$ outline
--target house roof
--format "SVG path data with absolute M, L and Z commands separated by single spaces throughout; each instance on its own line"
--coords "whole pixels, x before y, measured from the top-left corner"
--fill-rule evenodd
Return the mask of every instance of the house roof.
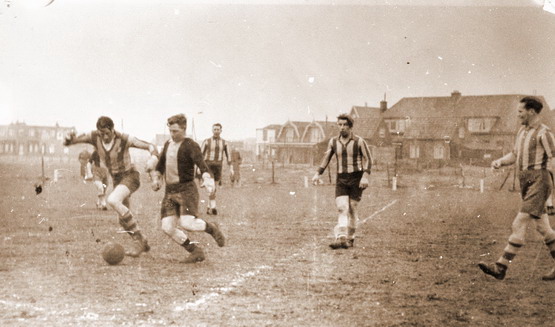
M 353 129 L 353 133 L 361 137 L 365 138 L 369 138 L 373 137 L 375 133 L 379 126 L 382 119 L 378 118 L 356 118 L 354 124 Z
M 520 99 L 527 95 L 520 94 L 502 95 L 493 95 L 463 96 L 459 94 L 445 97 L 421 97 L 403 98 L 384 113 L 384 118 L 402 118 L 414 120 L 416 118 L 460 118 L 497 117 L 498 119 L 491 132 L 513 133 L 518 129 L 519 125 L 516 113 L 516 109 Z M 550 109 L 543 96 L 536 96 L 543 102 L 544 106 L 541 115 L 543 122 L 550 126 L 555 126 L 555 115 Z
M 277 138 L 280 138 L 283 131 L 287 126 L 291 126 L 294 128 L 295 132 L 295 136 L 299 138 L 302 137 L 304 132 L 306 128 L 310 123 L 311 122 L 301 121 L 288 121 L 282 125 L 278 125 L 280 126 Z
M 440 139 L 453 138 L 456 132 L 458 127 L 462 124 L 462 120 L 460 118 L 418 117 L 410 120 L 410 121 L 405 131 L 404 137 L 408 139 L 433 139 L 437 140 Z
M 368 118 L 376 118 L 380 117 L 381 112 L 379 107 L 357 106 L 352 106 L 350 114 L 353 118 L 358 119 L 363 118 L 361 119 Z
M 262 128 L 263 129 L 267 130 L 270 129 L 278 130 L 283 126 L 279 124 L 271 124 L 269 125 L 268 125 Z

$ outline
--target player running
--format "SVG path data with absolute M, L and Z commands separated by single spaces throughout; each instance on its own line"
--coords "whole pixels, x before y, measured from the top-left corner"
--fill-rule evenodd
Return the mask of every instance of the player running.
M 153 190 L 156 191 L 160 189 L 162 183 L 161 176 L 167 186 L 161 208 L 162 230 L 177 243 L 191 254 L 182 263 L 195 263 L 205 260 L 204 251 L 198 246 L 192 243 L 185 231 L 190 231 L 194 232 L 203 231 L 211 235 L 220 247 L 224 246 L 225 239 L 218 226 L 198 218 L 198 210 L 199 196 L 197 187 L 194 179 L 195 165 L 199 168 L 202 174 L 203 184 L 210 194 L 216 185 L 208 172 L 208 167 L 204 161 L 198 144 L 185 136 L 187 121 L 185 115 L 179 114 L 170 117 L 167 121 L 171 137 L 165 144 L 156 167 L 151 173 Z M 175 228 L 178 223 L 179 228 Z
M 127 134 L 120 133 L 114 130 L 114 124 L 111 118 L 102 115 L 97 121 L 96 125 L 97 129 L 88 133 L 77 136 L 73 133 L 68 134 L 63 144 L 67 146 L 79 143 L 85 143 L 93 145 L 98 153 L 100 160 L 107 168 L 112 178 L 114 188 L 108 197 L 106 202 L 118 213 L 120 226 L 135 240 L 136 246 L 133 250 L 126 251 L 126 255 L 134 257 L 138 257 L 141 253 L 149 251 L 150 247 L 146 239 L 139 229 L 137 222 L 134 218 L 130 208 L 130 197 L 140 186 L 140 175 L 133 165 L 129 151 L 130 147 L 148 150 L 152 156 L 151 159 L 157 159 L 158 153 L 155 145 L 138 139 Z

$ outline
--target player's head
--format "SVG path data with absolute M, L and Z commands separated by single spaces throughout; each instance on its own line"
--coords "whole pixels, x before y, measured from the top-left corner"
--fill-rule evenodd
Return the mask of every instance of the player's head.
M 337 117 L 337 123 L 339 130 L 341 136 L 345 137 L 349 136 L 352 128 L 354 124 L 354 120 L 353 119 L 350 115 L 346 114 L 342 114 Z
M 535 97 L 528 96 L 521 99 L 518 106 L 518 118 L 522 125 L 528 125 L 531 121 L 531 119 L 539 114 L 543 108 L 543 104 Z
M 178 142 L 183 140 L 185 138 L 186 134 L 185 135 L 187 124 L 187 120 L 185 115 L 183 114 L 178 114 L 168 118 L 167 122 L 167 126 L 169 127 L 171 137 L 174 142 Z
M 222 131 L 222 125 L 219 123 L 214 123 L 212 127 L 213 136 L 215 137 L 219 137 Z
M 112 119 L 106 116 L 102 116 L 98 118 L 96 125 L 98 131 L 102 139 L 105 143 L 111 142 L 115 135 L 114 127 L 114 123 Z

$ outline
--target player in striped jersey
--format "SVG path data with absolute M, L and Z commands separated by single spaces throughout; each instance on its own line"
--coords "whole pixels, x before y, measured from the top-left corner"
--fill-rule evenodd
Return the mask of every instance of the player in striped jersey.
M 214 179 L 217 185 L 221 185 L 222 170 L 224 155 L 231 174 L 233 175 L 234 171 L 230 161 L 228 146 L 226 141 L 220 137 L 222 130 L 222 125 L 219 123 L 215 123 L 212 127 L 213 136 L 203 141 L 201 148 L 204 158 L 204 160 L 208 166 L 211 175 Z M 214 215 L 218 214 L 216 206 L 216 194 L 217 186 L 209 196 L 209 201 L 207 211 L 208 214 Z
M 372 158 L 367 143 L 363 138 L 353 134 L 352 130 L 354 121 L 350 115 L 342 114 L 337 117 L 337 125 L 339 129 L 339 135 L 330 139 L 329 143 L 322 162 L 317 172 L 313 178 L 313 182 L 319 181 L 321 176 L 325 170 L 334 155 L 337 160 L 337 174 L 335 194 L 336 198 L 336 205 L 339 211 L 338 222 L 334 229 L 335 240 L 329 245 L 333 249 L 346 248 L 354 246 L 356 226 L 358 219 L 358 212 L 357 208 L 362 196 L 363 190 L 368 187 L 369 182 L 368 179 L 371 172 Z
M 130 197 L 140 186 L 140 175 L 132 163 L 129 148 L 133 147 L 150 151 L 151 157 L 148 162 L 157 161 L 158 153 L 155 145 L 138 139 L 135 137 L 120 133 L 114 130 L 114 124 L 111 118 L 102 115 L 98 120 L 96 125 L 97 129 L 88 133 L 77 136 L 73 133 L 69 134 L 64 141 L 65 146 L 80 143 L 87 143 L 93 145 L 98 153 L 101 161 L 108 170 L 112 178 L 114 188 L 107 199 L 108 204 L 118 213 L 120 226 L 129 233 L 136 243 L 136 248 L 130 251 L 126 251 L 126 255 L 137 257 L 143 252 L 149 251 L 150 247 L 138 227 L 138 225 L 130 209 Z
M 542 103 L 534 97 L 525 97 L 520 100 L 518 107 L 518 118 L 523 126 L 518 130 L 514 150 L 503 157 L 492 162 L 492 168 L 496 169 L 516 163 L 521 189 L 522 204 L 519 212 L 512 223 L 512 232 L 508 239 L 508 243 L 499 259 L 493 264 L 479 263 L 479 267 L 483 272 L 500 280 L 504 279 L 509 265 L 524 244 L 528 224 L 534 222 L 536 229 L 542 236 L 552 256 L 554 268 L 546 275 L 541 278 L 545 280 L 555 280 L 555 233 L 550 224 L 545 208 L 546 202 L 553 188 L 553 182 L 548 169 L 555 152 L 555 137 L 546 125 L 542 124 L 539 118 L 539 114 L 543 107 Z
M 199 196 L 197 187 L 194 179 L 195 165 L 200 169 L 204 185 L 209 193 L 215 186 L 214 180 L 210 176 L 198 144 L 185 136 L 187 121 L 185 115 L 179 114 L 168 118 L 167 123 L 172 138 L 165 143 L 158 163 L 152 173 L 152 185 L 154 192 L 161 188 L 162 178 L 167 186 L 161 208 L 161 221 L 162 230 L 177 243 L 191 254 L 182 263 L 194 263 L 203 261 L 205 257 L 202 248 L 191 242 L 185 231 L 198 232 L 202 231 L 211 235 L 220 247 L 224 246 L 225 238 L 217 225 L 198 218 L 198 208 Z

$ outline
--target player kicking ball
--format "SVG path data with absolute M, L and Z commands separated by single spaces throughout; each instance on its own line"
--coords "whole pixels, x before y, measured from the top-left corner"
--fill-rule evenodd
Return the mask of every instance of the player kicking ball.
M 158 162 L 152 161 L 146 164 L 152 179 L 152 187 L 154 191 L 160 190 L 162 183 L 162 178 L 166 186 L 165 193 L 161 208 L 162 230 L 174 241 L 191 254 L 181 262 L 186 263 L 194 263 L 204 261 L 205 255 L 203 249 L 191 242 L 186 232 L 205 232 L 211 235 L 220 247 L 225 246 L 225 238 L 217 225 L 198 218 L 199 193 L 194 179 L 195 175 L 195 165 L 200 169 L 204 186 L 208 193 L 212 193 L 215 187 L 214 179 L 211 178 L 199 146 L 196 142 L 185 136 L 187 121 L 185 115 L 179 114 L 168 118 L 167 125 L 170 131 L 171 139 L 166 142 L 164 146 Z
M 99 156 L 101 162 L 108 170 L 112 178 L 113 184 L 113 189 L 107 199 L 107 203 L 118 213 L 120 226 L 134 239 L 136 244 L 135 248 L 126 252 L 127 256 L 137 257 L 143 252 L 147 252 L 151 249 L 146 239 L 140 230 L 137 222 L 130 209 L 130 197 L 140 186 L 140 175 L 132 162 L 129 149 L 131 147 L 148 150 L 153 157 L 157 156 L 158 152 L 155 145 L 138 139 L 135 137 L 115 131 L 113 120 L 105 116 L 101 116 L 97 121 L 96 130 L 77 136 L 72 132 L 64 139 L 64 146 L 68 146 L 80 143 L 85 143 L 93 145 Z

